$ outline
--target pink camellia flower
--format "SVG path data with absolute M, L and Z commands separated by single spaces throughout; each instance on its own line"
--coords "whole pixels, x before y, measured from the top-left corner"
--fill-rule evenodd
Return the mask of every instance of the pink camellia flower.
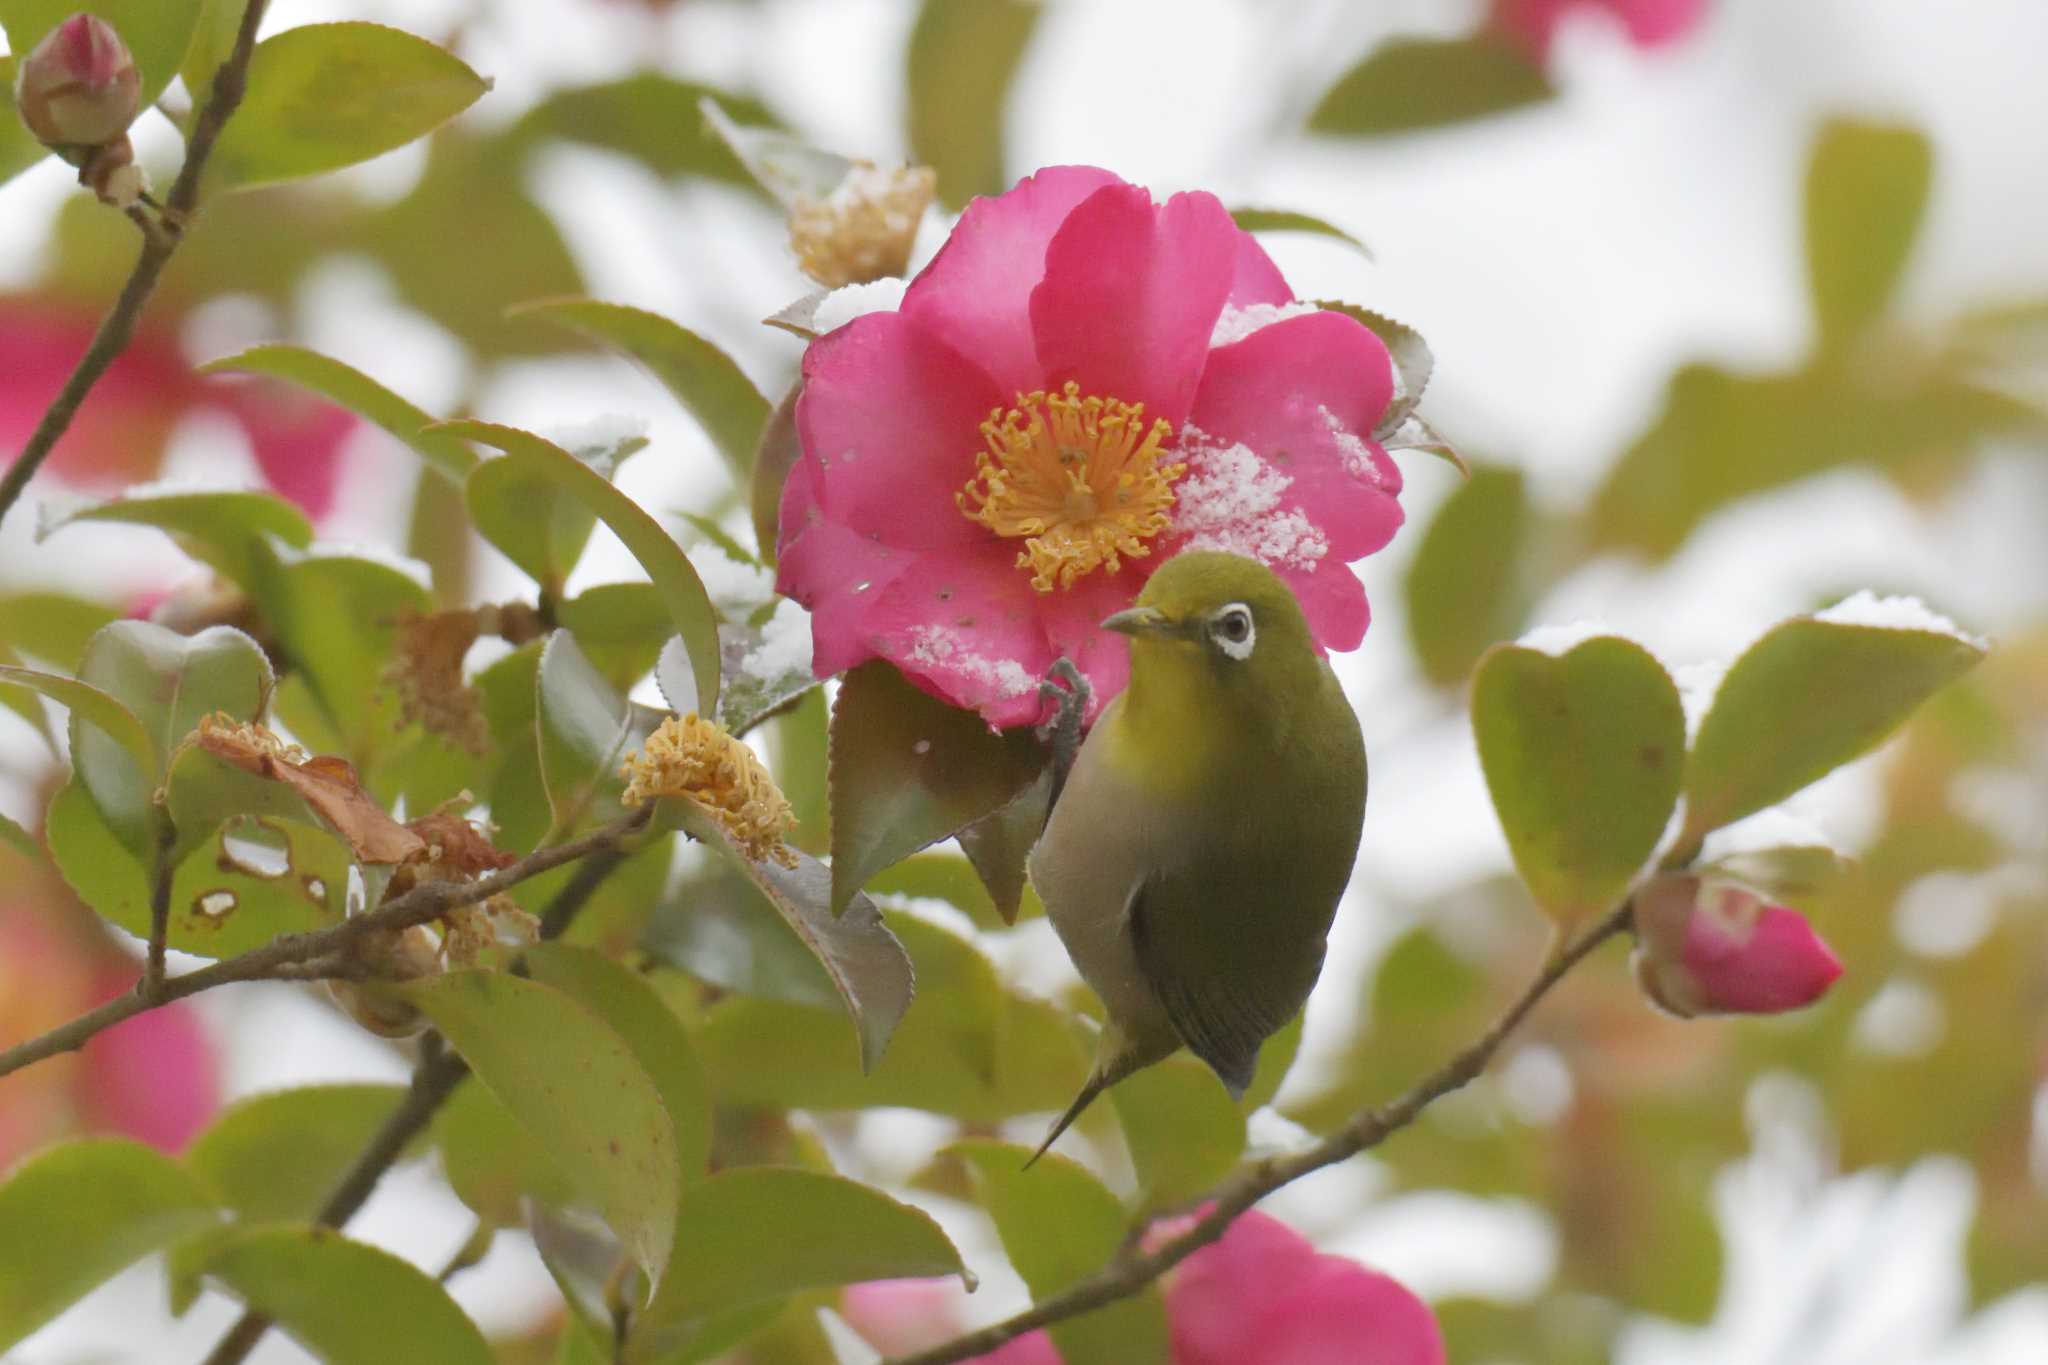
M 1709 0 L 1494 0 L 1490 24 L 1518 45 L 1539 65 L 1546 59 L 1556 31 L 1567 16 L 1576 11 L 1604 10 L 1619 21 L 1637 47 L 1648 49 L 1670 44 L 1695 28 L 1704 15 Z
M 903 1279 L 871 1282 L 849 1286 L 841 1296 L 840 1313 L 868 1344 L 888 1356 L 905 1355 L 931 1348 L 968 1330 L 966 1292 L 955 1277 L 936 1279 Z M 1044 1329 L 1014 1339 L 994 1352 L 971 1358 L 967 1365 L 1062 1365 L 1061 1358 Z
M 226 383 L 202 380 L 185 363 L 172 330 L 145 323 L 88 397 L 42 472 L 81 490 L 108 491 L 152 476 L 173 426 L 194 411 L 223 412 L 238 423 L 248 440 L 255 461 L 270 486 L 318 520 L 331 508 L 342 465 L 342 448 L 359 423 L 347 410 L 273 382 Z M 18 454 L 94 334 L 96 313 L 49 296 L 0 296 L 0 462 Z
M 1679 1017 L 1732 1013 L 1776 1013 L 1801 1008 L 1817 1000 L 1842 973 L 1842 964 L 1801 915 L 1787 907 L 1772 905 L 1746 887 L 1686 875 L 1660 878 L 1637 896 L 1635 914 L 1638 942 L 1633 964 L 1639 984 L 1652 1001 Z
M 783 492 L 778 588 L 813 611 L 814 664 L 821 677 L 885 657 L 921 688 L 1002 728 L 1032 722 L 1041 709 L 1034 686 L 1057 657 L 1070 657 L 1092 681 L 1097 709 L 1126 683 L 1127 653 L 1098 623 L 1131 601 L 1152 571 L 1182 548 L 1221 548 L 1259 557 L 1290 583 L 1324 649 L 1356 648 L 1369 622 L 1364 590 L 1347 564 L 1384 546 L 1400 523 L 1400 474 L 1371 436 L 1395 390 L 1387 349 L 1355 319 L 1296 300 L 1275 265 L 1211 194 L 1186 192 L 1157 205 L 1147 191 L 1094 167 L 1052 167 L 967 208 L 945 247 L 909 286 L 898 310 L 864 315 L 813 342 L 805 356 L 797 425 L 802 451 Z

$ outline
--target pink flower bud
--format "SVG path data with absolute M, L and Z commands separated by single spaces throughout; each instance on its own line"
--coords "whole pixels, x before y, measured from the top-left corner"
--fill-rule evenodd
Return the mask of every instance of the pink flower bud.
M 139 112 L 141 75 L 128 50 L 115 30 L 97 15 L 77 14 L 59 24 L 22 60 L 16 76 L 15 101 L 25 125 L 42 142 L 53 147 L 98 147 L 120 139 Z
M 195 1010 L 181 1002 L 163 1006 L 115 1025 L 85 1044 L 78 1094 L 82 1118 L 87 1129 L 125 1134 L 172 1153 L 180 1150 L 219 1112 L 221 1097 L 215 1054 Z M 120 979 L 103 982 L 100 994 L 111 995 L 127 988 Z
M 1800 1008 L 1817 1000 L 1842 973 L 1842 964 L 1801 915 L 1785 907 L 1770 904 L 1744 886 L 1686 876 L 1660 878 L 1637 897 L 1635 914 L 1638 944 L 1633 963 L 1639 984 L 1654 1003 L 1681 1017 L 1731 1013 L 1777 1013 Z

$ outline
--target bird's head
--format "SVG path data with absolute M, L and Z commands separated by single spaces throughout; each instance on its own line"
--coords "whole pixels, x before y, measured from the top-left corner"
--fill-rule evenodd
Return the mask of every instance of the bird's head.
M 1132 637 L 1133 684 L 1142 684 L 1144 674 L 1172 672 L 1187 684 L 1202 676 L 1230 693 L 1247 689 L 1269 694 L 1315 675 L 1320 661 L 1306 620 L 1290 588 L 1265 565 L 1242 555 L 1213 551 L 1185 551 L 1154 572 L 1134 605 L 1105 619 L 1103 627 Z

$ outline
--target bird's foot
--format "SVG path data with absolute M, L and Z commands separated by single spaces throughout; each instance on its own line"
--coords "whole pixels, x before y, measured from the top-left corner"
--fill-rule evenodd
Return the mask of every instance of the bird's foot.
M 1074 762 L 1082 737 L 1082 723 L 1092 697 L 1092 686 L 1071 659 L 1061 657 L 1054 662 L 1038 685 L 1040 699 L 1054 703 L 1055 712 L 1037 727 L 1036 733 L 1040 740 L 1049 744 L 1052 750 L 1050 761 L 1051 789 L 1048 807 L 1056 801 Z

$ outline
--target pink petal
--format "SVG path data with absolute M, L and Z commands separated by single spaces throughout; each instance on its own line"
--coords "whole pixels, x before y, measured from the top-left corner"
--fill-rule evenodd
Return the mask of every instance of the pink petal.
M 1683 952 L 1684 965 L 1693 978 L 1708 1010 L 1737 1013 L 1775 1013 L 1800 1008 L 1817 1000 L 1842 973 L 1840 961 L 1800 914 L 1783 906 L 1765 906 L 1745 935 L 1726 919 L 1704 908 L 1695 911 L 1688 922 Z
M 1113 173 L 1089 166 L 1057 166 L 1041 169 L 998 197 L 972 200 L 945 245 L 907 289 L 900 312 L 965 355 L 973 357 L 999 385 L 1006 405 L 1017 394 L 1040 388 L 1043 380 L 1031 325 L 1030 296 L 1045 274 L 1047 249 L 1059 227 L 1077 205 L 1103 187 L 1123 184 Z
M 345 408 L 292 391 L 283 385 L 258 382 L 229 389 L 226 406 L 239 419 L 251 442 L 254 457 L 272 489 L 300 506 L 315 521 L 325 516 L 331 508 L 342 470 L 344 445 L 360 424 L 357 418 Z
M 1265 1306 L 1286 1297 L 1290 1287 L 1312 1272 L 1319 1258 L 1312 1245 L 1281 1221 L 1253 1210 L 1240 1215 L 1220 1240 L 1190 1255 L 1173 1273 L 1165 1294 L 1175 1365 L 1232 1365 L 1257 1360 Z
M 105 488 L 145 478 L 155 469 L 165 438 L 194 397 L 194 382 L 179 354 L 175 338 L 162 328 L 145 324 L 94 388 L 42 473 L 76 486 Z M 0 464 L 12 462 L 93 337 L 97 319 L 72 306 L 33 297 L 0 301 Z
M 1258 304 L 1283 305 L 1293 301 L 1293 294 L 1277 266 L 1251 233 L 1240 232 L 1234 275 L 1227 300 L 1227 307 L 1241 309 Z
M 1694 29 L 1704 17 L 1708 0 L 1599 0 L 1605 7 L 1620 17 L 1634 43 L 1643 49 L 1669 44 Z
M 1009 400 L 981 367 L 899 312 L 865 315 L 811 344 L 804 359 L 804 389 L 797 406 L 797 425 L 805 463 L 813 470 L 815 499 L 825 518 L 895 548 L 923 548 L 984 542 L 990 533 L 963 515 L 956 499 L 974 473 L 976 452 L 984 446 L 978 427 Z
M 1370 624 L 1370 609 L 1362 582 L 1349 566 L 1324 562 L 1311 570 L 1280 568 L 1277 572 L 1293 591 L 1308 622 L 1316 644 L 1325 652 L 1345 653 L 1359 647 Z
M 931 1348 L 966 1329 L 965 1294 L 956 1279 L 906 1279 L 851 1285 L 842 1294 L 840 1313 L 870 1346 L 890 1356 L 904 1355 Z M 1012 1340 L 994 1352 L 970 1358 L 966 1365 L 1062 1365 L 1061 1358 L 1043 1329 Z
M 1069 658 L 1090 682 L 1091 698 L 1083 721 L 1091 724 L 1104 706 L 1123 691 L 1129 680 L 1129 643 L 1126 637 L 1101 628 L 1100 621 L 1132 604 L 1150 572 L 1164 559 L 1155 551 L 1154 555 L 1111 576 L 1098 571 L 1078 581 L 1073 587 L 1040 596 L 1038 613 L 1047 637 L 1051 656 Z
M 786 482 L 780 515 L 783 544 L 778 564 L 777 591 L 796 600 L 812 613 L 814 673 L 826 678 L 875 657 L 863 627 L 865 609 L 878 591 L 914 565 L 915 555 L 885 547 L 848 527 L 825 520 L 815 501 L 810 462 L 799 459 Z
M 169 1152 L 177 1152 L 207 1124 L 220 1107 L 220 1090 L 213 1051 L 195 1012 L 180 1002 L 132 1018 L 99 1034 L 85 1046 L 79 1082 L 81 1107 L 88 1128 L 125 1134 Z
M 860 609 L 861 643 L 896 665 L 912 682 L 952 705 L 978 710 L 993 727 L 1004 728 L 1036 722 L 1045 707 L 1035 690 L 1054 658 L 1039 616 L 1044 597 L 1030 587 L 1027 574 L 1015 567 L 1016 542 L 991 540 L 981 545 L 919 555 L 913 571 L 899 576 Z
M 1290 1292 L 1268 1304 L 1264 1313 L 1257 1358 L 1261 1365 L 1443 1365 L 1446 1355 L 1440 1327 L 1426 1304 L 1395 1280 L 1340 1257 L 1324 1255 Z
M 1069 214 L 1046 253 L 1044 281 L 1031 294 L 1031 319 L 1042 370 L 1049 385 L 1076 379 L 1085 393 L 1144 403 L 1150 413 L 1179 426 L 1190 408 L 1208 351 L 1208 340 L 1234 280 L 1242 236 L 1219 201 L 1207 193 L 1178 194 L 1156 210 L 1143 188 L 1118 184 L 1098 191 Z

